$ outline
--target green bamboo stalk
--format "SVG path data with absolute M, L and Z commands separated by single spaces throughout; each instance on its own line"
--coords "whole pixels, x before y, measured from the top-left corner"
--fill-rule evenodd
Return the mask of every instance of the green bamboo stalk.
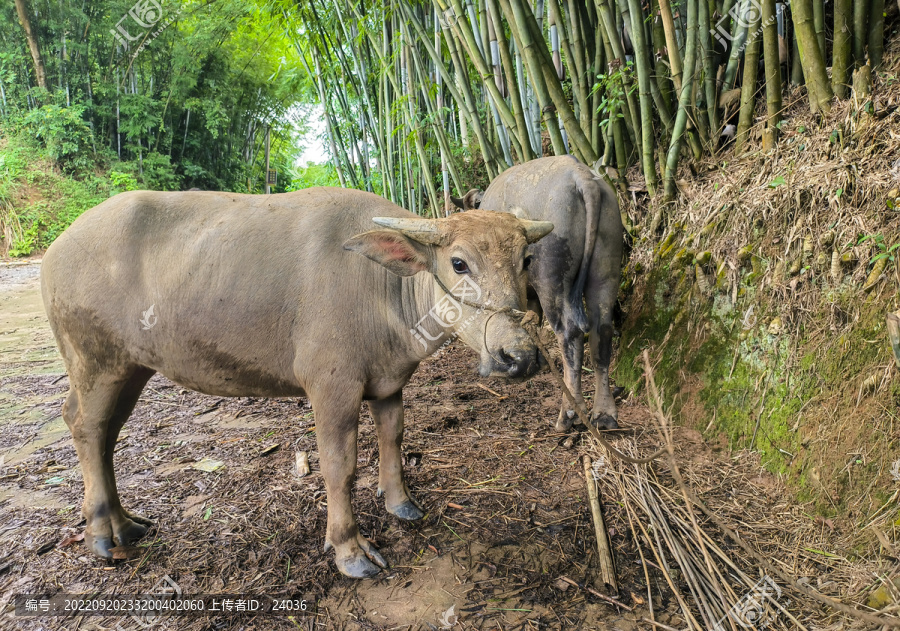
M 489 13 L 485 13 L 482 23 L 487 30 L 485 49 L 490 53 L 490 66 L 493 72 L 494 84 L 501 95 L 504 96 L 505 85 L 502 80 L 502 71 L 500 63 L 499 50 L 496 39 L 496 34 Z M 491 112 L 495 122 L 496 131 L 508 166 L 512 166 L 513 161 L 510 151 L 510 143 L 509 136 L 500 119 L 495 104 L 490 103 Z M 522 155 L 523 148 L 531 143 L 521 142 L 518 147 L 518 154 Z
M 623 119 L 618 117 L 618 103 L 613 102 L 610 109 L 610 113 L 609 124 L 612 128 L 613 142 L 615 153 L 618 176 L 617 178 L 619 187 L 623 191 L 627 189 L 627 158 Z
M 763 38 L 767 111 L 766 127 L 763 136 L 763 150 L 769 150 L 774 148 L 777 140 L 778 125 L 781 119 L 782 101 L 782 88 L 779 50 L 776 0 L 762 0 Z
M 463 192 L 462 180 L 458 171 L 455 160 L 452 159 L 452 152 L 443 127 L 440 123 L 435 107 L 429 94 L 430 90 L 429 79 L 419 52 L 415 45 L 410 45 L 409 50 L 413 63 L 430 124 L 434 131 L 442 153 L 442 162 L 448 169 L 457 191 Z M 407 29 L 406 34 L 410 41 L 414 41 Z M 440 100 L 439 92 L 436 97 Z
M 511 0 L 514 14 L 518 11 L 523 17 L 525 27 L 531 29 L 534 40 L 540 39 L 541 44 L 536 46 L 536 52 L 543 61 L 539 66 L 544 75 L 549 94 L 575 150 L 575 155 L 588 164 L 594 164 L 598 158 L 585 133 L 578 123 L 571 106 L 553 67 L 552 60 L 546 47 L 543 43 L 541 30 L 532 11 L 524 9 L 524 0 Z
M 798 42 L 796 35 L 796 28 L 793 28 L 794 34 L 792 38 L 791 69 L 791 83 L 797 86 L 803 85 L 805 82 L 800 56 Z
M 326 133 L 329 143 L 329 147 L 332 155 L 335 161 L 335 165 L 341 187 L 346 189 L 347 183 L 337 145 L 329 108 L 327 94 L 325 90 L 319 61 L 315 46 L 311 46 L 316 72 L 314 77 L 309 77 L 315 81 L 319 97 L 319 100 L 323 108 L 326 125 Z M 300 52 L 301 56 L 305 56 L 301 50 Z
M 397 182 L 394 158 L 394 140 L 392 131 L 392 117 L 391 108 L 387 105 L 393 101 L 390 94 L 390 67 L 382 61 L 387 55 L 389 48 L 389 22 L 383 12 L 382 27 L 382 39 L 380 48 L 373 44 L 372 48 L 378 54 L 381 69 L 379 85 L 379 109 L 381 116 L 380 122 L 386 145 L 386 161 L 387 170 L 384 176 L 390 183 L 390 200 L 402 206 L 400 189 Z
M 602 27 L 600 30 L 606 44 L 610 46 L 613 56 L 608 56 L 609 64 L 611 68 L 616 61 L 620 67 L 625 65 L 626 56 L 616 27 L 617 22 L 607 0 L 595 0 L 595 4 Z M 634 98 L 631 80 L 626 74 L 624 86 L 626 97 L 626 126 L 633 144 L 637 145 L 636 138 L 640 133 L 639 110 Z
M 584 37 L 578 7 L 574 0 L 567 0 L 568 11 L 564 11 L 562 6 L 555 0 L 551 0 L 551 11 L 555 5 L 560 16 L 559 24 L 561 29 L 568 32 L 566 40 L 571 42 L 571 48 L 574 56 L 573 58 L 575 69 L 573 73 L 570 69 L 570 75 L 577 78 L 582 86 L 593 47 L 588 47 L 587 42 Z
M 533 38 L 530 29 L 524 21 L 521 9 L 517 4 L 515 11 L 510 4 L 510 0 L 501 0 L 501 5 L 509 23 L 511 31 L 519 49 L 523 52 L 531 84 L 534 90 L 550 136 L 555 155 L 566 155 L 565 144 L 562 137 L 545 78 L 541 66 L 541 61 L 537 49 L 543 46 L 543 41 L 536 43 Z
M 651 88 L 650 64 L 647 57 L 648 49 L 645 38 L 644 17 L 639 0 L 629 0 L 631 21 L 632 41 L 635 54 L 635 64 L 637 68 L 641 114 L 642 148 L 643 170 L 648 192 L 651 198 L 655 197 L 657 181 L 654 157 L 654 142 Z
M 521 146 L 524 140 L 524 130 L 518 129 L 513 115 L 492 79 L 493 73 L 481 54 L 470 24 L 464 16 L 460 0 L 449 0 L 457 16 L 451 25 L 451 29 L 458 38 L 467 52 L 470 59 L 474 64 L 482 80 L 482 84 L 487 88 L 490 97 L 502 122 L 513 134 L 521 152 Z M 444 12 L 448 7 L 447 0 L 434 0 Z
M 843 99 L 847 97 L 849 90 L 853 34 L 852 33 L 852 8 L 853 0 L 835 0 L 834 7 L 834 27 L 833 50 L 832 81 L 832 88 L 837 97 Z
M 673 16 L 669 0 L 658 0 L 660 16 L 665 36 L 666 45 L 669 61 L 671 78 L 677 93 L 680 93 L 682 85 L 682 59 L 677 41 Z
M 718 104 L 714 66 L 715 52 L 712 45 L 710 32 L 712 27 L 710 16 L 710 10 L 708 0 L 699 0 L 698 11 L 698 27 L 702 61 L 704 85 L 704 93 L 706 105 L 705 117 L 709 132 L 708 146 L 714 153 L 719 135 Z
M 826 72 L 824 61 L 819 46 L 813 23 L 812 0 L 795 0 L 792 4 L 793 18 L 803 71 L 807 85 L 811 108 L 815 112 L 829 113 L 833 94 Z
M 406 129 L 413 138 L 419 163 L 419 168 L 426 185 L 429 201 L 433 211 L 434 218 L 438 217 L 439 204 L 433 176 L 425 150 L 421 135 L 422 128 L 415 116 L 416 102 L 416 92 L 413 82 L 413 74 L 410 70 L 410 49 L 414 44 L 401 40 L 401 53 L 403 57 L 405 70 L 407 106 L 404 110 Z
M 823 59 L 827 59 L 826 52 L 825 29 L 825 17 L 824 0 L 813 0 L 813 20 L 819 46 Z
M 705 105 L 705 91 L 704 74 L 702 70 L 702 49 L 698 51 L 699 70 L 695 75 L 692 88 L 690 120 L 693 124 L 693 135 L 689 128 L 688 141 L 693 136 L 695 142 L 691 142 L 691 147 L 697 160 L 701 158 L 704 152 L 704 147 L 708 147 L 710 143 L 709 136 L 709 123 Z M 698 10 L 700 5 L 704 4 L 706 0 L 698 0 Z M 700 29 L 698 16 L 698 40 Z
M 740 0 L 739 9 L 739 19 L 734 20 L 734 28 L 732 33 L 731 50 L 724 75 L 722 90 L 725 91 L 732 89 L 736 78 L 738 69 L 745 49 L 745 43 L 749 33 L 747 18 L 751 13 L 756 11 L 755 0 Z
M 360 58 L 360 51 L 356 44 L 356 38 L 351 35 L 352 25 L 347 25 L 338 0 L 332 0 L 336 15 L 345 41 L 350 43 L 349 49 L 353 63 L 355 73 L 359 80 L 350 82 L 358 96 L 362 98 L 363 106 L 360 113 L 361 118 L 360 125 L 362 133 L 364 157 L 363 163 L 367 170 L 369 162 L 367 151 L 367 130 L 371 129 L 378 153 L 376 163 L 379 169 L 383 171 L 383 167 L 385 160 L 383 138 L 378 132 L 379 127 L 375 124 L 373 108 L 368 91 L 369 82 L 367 77 L 365 61 Z M 367 188 L 371 191 L 371 175 L 367 179 Z
M 752 22 L 748 28 L 749 35 L 744 56 L 743 81 L 741 92 L 741 99 L 738 125 L 735 144 L 735 154 L 742 153 L 749 136 L 749 131 L 753 124 L 755 109 L 759 56 L 761 38 L 759 33 L 762 15 L 760 11 L 756 11 Z
M 566 21 L 563 16 L 557 0 L 548 0 L 551 14 L 552 21 L 556 23 L 559 41 L 565 53 L 565 61 L 568 68 L 578 112 L 579 123 L 583 130 L 588 131 L 590 123 L 590 113 L 587 98 L 588 91 L 585 81 L 586 73 L 583 66 L 583 60 L 585 55 L 584 46 L 577 23 L 570 22 L 568 31 L 577 34 L 577 38 L 571 42 L 566 28 Z M 564 76 L 560 76 L 561 81 Z
M 717 12 L 715 8 L 710 8 L 709 13 L 710 17 L 718 15 L 728 19 L 720 19 L 716 24 L 717 39 L 721 38 L 722 30 L 729 34 L 727 39 L 727 43 L 731 43 L 730 13 L 734 6 L 735 0 L 722 0 L 721 10 Z M 722 51 L 721 56 L 716 54 L 714 67 L 718 68 L 722 63 L 723 60 L 727 60 L 730 53 L 730 50 L 726 43 Z M 710 0 L 712 6 L 716 4 L 715 0 Z M 721 86 L 717 77 L 717 87 Z
M 469 117 L 470 123 L 477 137 L 489 178 L 493 179 L 502 169 L 493 147 L 487 139 L 485 131 L 478 116 L 475 101 L 469 83 L 466 68 L 461 59 L 456 43 L 455 37 L 451 34 L 449 26 L 445 20 L 442 24 L 442 30 L 458 80 L 457 86 L 462 92 Z M 436 5 L 436 9 L 442 12 L 439 5 Z M 399 5 L 404 6 L 403 1 Z M 458 102 L 462 108 L 462 103 Z
M 670 113 L 674 102 L 673 97 L 673 84 L 669 67 L 664 61 L 665 57 L 662 52 L 667 48 L 664 28 L 659 6 L 659 0 L 651 0 L 651 9 L 654 16 L 651 32 L 652 36 L 655 77 L 660 97 L 667 104 L 666 111 Z M 670 125 L 666 126 L 671 131 Z
M 677 170 L 678 160 L 686 127 L 690 102 L 691 86 L 696 64 L 698 13 L 698 0 L 688 0 L 684 72 L 686 80 L 682 81 L 679 100 L 679 108 L 677 114 L 667 158 L 664 187 L 666 199 L 674 199 L 676 192 L 675 178 Z
M 487 0 L 487 7 L 494 24 L 496 37 L 500 55 L 501 67 L 506 69 L 504 74 L 509 97 L 518 128 L 525 131 L 520 143 L 522 153 L 522 161 L 529 161 L 535 157 L 535 151 L 532 146 L 527 124 L 520 91 L 516 81 L 513 62 L 505 34 L 498 0 Z
M 871 4 L 869 20 L 868 37 L 868 45 L 869 63 L 873 72 L 881 69 L 883 58 L 885 16 L 885 0 L 870 0 Z
M 854 30 L 853 45 L 853 49 L 854 59 L 856 67 L 862 66 L 866 64 L 865 54 L 865 50 L 868 39 L 868 21 L 870 13 L 870 0 L 853 0 L 853 26 Z
M 344 187 L 349 186 L 358 189 L 358 182 L 355 169 L 345 147 L 339 125 L 334 124 L 336 118 L 332 112 L 331 100 L 324 79 L 318 48 L 314 42 L 311 47 L 316 71 L 316 79 L 318 83 L 318 89 L 326 120 L 326 128 L 330 129 L 330 138 L 332 139 L 336 169 L 339 171 L 339 179 Z M 343 178 L 340 177 L 343 172 Z
M 600 127 L 599 123 L 600 119 L 600 105 L 602 96 L 599 90 L 596 90 L 590 98 L 590 124 L 592 144 L 596 153 L 601 154 L 606 154 L 606 149 L 603 131 Z M 605 48 L 603 42 L 603 37 L 598 33 L 594 39 L 594 44 L 595 48 L 593 64 L 588 71 L 588 77 L 594 77 L 600 73 L 605 64 Z
M 467 121 L 473 128 L 488 169 L 489 177 L 494 177 L 493 156 L 493 151 L 488 142 L 475 105 L 475 101 L 470 89 L 463 65 L 456 50 L 454 38 L 449 34 L 446 24 L 441 25 L 445 40 L 451 55 L 451 62 L 456 70 L 458 81 L 454 80 L 435 47 L 431 45 L 418 18 L 405 2 L 400 2 L 399 6 L 404 10 L 407 21 L 412 25 L 418 40 L 423 46 L 438 70 L 452 98 L 459 108 L 461 120 L 461 131 L 464 141 L 467 135 L 467 131 L 464 127 Z M 380 59 L 383 66 L 388 55 L 384 55 Z

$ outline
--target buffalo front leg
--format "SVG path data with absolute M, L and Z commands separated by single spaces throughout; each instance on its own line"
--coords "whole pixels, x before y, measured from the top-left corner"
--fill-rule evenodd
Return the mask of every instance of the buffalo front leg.
M 385 495 L 385 510 L 399 518 L 411 521 L 420 519 L 425 516 L 422 508 L 412 497 L 406 484 L 402 466 L 401 451 L 404 428 L 404 420 L 402 400 L 402 392 L 398 392 L 385 399 L 368 402 L 376 426 L 379 448 L 379 481 L 378 496 Z
M 324 392 L 309 393 L 316 418 L 316 434 L 322 472 L 326 488 L 328 506 L 325 550 L 335 549 L 337 569 L 343 574 L 353 578 L 366 578 L 374 576 L 387 565 L 377 549 L 360 534 L 351 504 L 351 492 L 355 480 L 357 457 L 357 438 L 360 406 L 362 398 L 361 387 L 357 396 L 347 396 L 347 387 Z
M 85 486 L 85 498 L 82 511 L 86 522 L 85 543 L 92 552 L 104 558 L 112 558 L 111 549 L 116 545 L 129 545 L 144 535 L 152 524 L 147 520 L 132 515 L 123 509 L 118 495 L 113 464 L 113 454 L 119 431 L 133 409 L 143 387 L 153 372 L 142 369 L 123 379 L 104 376 L 97 377 L 88 385 L 75 382 L 63 406 L 63 417 L 71 432 L 81 467 Z

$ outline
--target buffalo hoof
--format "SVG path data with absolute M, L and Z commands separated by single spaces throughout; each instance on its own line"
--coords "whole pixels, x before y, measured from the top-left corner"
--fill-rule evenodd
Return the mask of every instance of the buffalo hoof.
M 115 529 L 115 537 L 120 545 L 130 545 L 143 537 L 148 531 L 152 525 L 151 521 L 141 518 L 136 518 L 132 516 L 121 526 Z
M 561 412 L 554 427 L 557 432 L 568 432 L 573 426 L 577 417 L 574 410 L 566 410 L 565 412 Z
M 424 518 L 424 513 L 412 500 L 408 500 L 401 505 L 394 507 L 386 507 L 387 511 L 400 519 L 408 521 L 415 521 Z
M 615 400 L 624 400 L 628 398 L 629 393 L 626 388 L 620 386 L 616 386 L 612 388 L 612 394 Z
M 380 568 L 363 556 L 344 559 L 337 559 L 336 564 L 339 571 L 347 577 L 359 579 L 371 578 L 380 573 Z
M 388 568 L 387 563 L 373 544 L 358 534 L 357 539 L 359 546 L 354 553 L 346 556 L 338 556 L 335 561 L 339 571 L 348 577 L 361 579 L 375 577 L 382 568 Z
M 126 517 L 132 521 L 145 526 L 150 527 L 154 526 L 154 523 L 150 520 L 141 516 L 133 514 L 127 511 L 123 510 Z
M 612 430 L 619 429 L 619 427 L 616 419 L 610 415 L 606 414 L 600 414 L 592 419 L 592 424 L 599 429 L 604 430 Z
M 112 559 L 113 555 L 111 550 L 115 545 L 111 537 L 103 536 L 94 536 L 85 532 L 85 544 L 90 551 L 101 558 Z

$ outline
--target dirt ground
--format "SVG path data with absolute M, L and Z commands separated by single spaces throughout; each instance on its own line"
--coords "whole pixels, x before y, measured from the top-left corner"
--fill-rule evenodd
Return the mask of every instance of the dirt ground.
M 619 600 L 632 611 L 603 602 L 588 590 L 599 589 L 598 563 L 580 456 L 586 450 L 580 434 L 553 434 L 560 396 L 551 375 L 542 375 L 521 386 L 481 380 L 473 374 L 475 355 L 458 344 L 424 362 L 404 392 L 406 411 L 405 464 L 410 487 L 429 514 L 414 525 L 389 516 L 376 496 L 378 456 L 374 428 L 365 406 L 362 414 L 355 507 L 362 533 L 376 544 L 392 567 L 375 580 L 355 581 L 340 576 L 323 548 L 327 502 L 316 449 L 314 416 L 307 400 L 224 399 L 197 394 L 158 376 L 152 378 L 115 449 L 118 486 L 125 507 L 155 521 L 156 528 L 123 560 L 110 564 L 91 556 L 77 538 L 84 525 L 80 514 L 83 486 L 72 441 L 59 412 L 69 385 L 42 310 L 37 264 L 0 268 L 0 629 L 142 629 L 143 623 L 130 617 L 14 617 L 11 604 L 14 594 L 69 593 L 130 594 L 155 593 L 171 580 L 185 594 L 282 595 L 308 599 L 311 611 L 294 617 L 252 615 L 167 617 L 152 629 L 603 629 L 622 631 L 645 628 L 647 590 L 639 558 L 613 497 L 604 502 L 620 580 Z M 672 594 L 659 583 L 653 590 L 657 621 L 677 629 L 682 623 Z M 637 425 L 649 412 L 636 402 L 621 402 L 620 421 L 624 427 Z M 295 452 L 307 451 L 313 473 L 300 479 L 295 472 Z M 214 471 L 203 471 L 210 460 L 222 463 Z

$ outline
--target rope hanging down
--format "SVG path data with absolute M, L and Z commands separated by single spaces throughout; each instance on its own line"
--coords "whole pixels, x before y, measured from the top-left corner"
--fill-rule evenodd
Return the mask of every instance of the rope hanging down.
M 647 464 L 666 454 L 666 449 L 662 448 L 645 458 L 634 458 L 617 450 L 591 422 L 590 417 L 583 403 L 577 400 L 566 385 L 561 373 L 554 363 L 550 354 L 540 338 L 538 330 L 540 319 L 535 312 L 531 311 L 526 312 L 508 307 L 494 307 L 486 303 L 480 304 L 455 295 L 447 288 L 437 275 L 432 276 L 442 291 L 460 303 L 479 310 L 492 312 L 485 322 L 483 329 L 483 342 L 487 350 L 486 337 L 487 325 L 491 318 L 499 314 L 507 314 L 513 317 L 521 318 L 520 325 L 527 332 L 546 360 L 551 372 L 554 376 L 564 395 L 574 408 L 582 423 L 588 428 L 591 433 L 614 457 L 632 464 Z

